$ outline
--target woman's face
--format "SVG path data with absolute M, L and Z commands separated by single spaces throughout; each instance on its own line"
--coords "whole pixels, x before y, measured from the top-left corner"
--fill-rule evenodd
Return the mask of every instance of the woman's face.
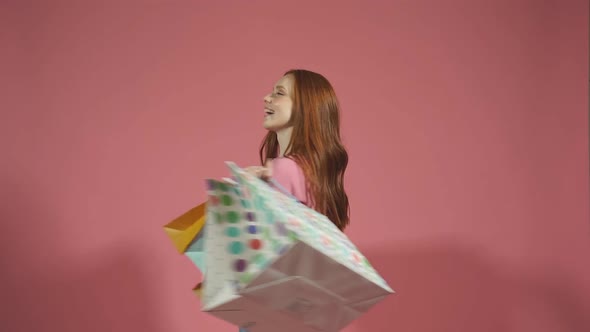
M 264 99 L 265 108 L 264 109 L 265 113 L 263 125 L 267 129 L 275 132 L 288 127 L 289 121 L 291 117 L 293 102 L 292 95 L 294 80 L 290 74 L 282 77 L 276 84 L 274 87 L 273 92 L 265 96 Z

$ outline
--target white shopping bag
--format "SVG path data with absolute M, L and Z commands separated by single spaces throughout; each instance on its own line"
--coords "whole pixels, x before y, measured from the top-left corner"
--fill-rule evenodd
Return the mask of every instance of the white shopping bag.
M 352 243 L 329 219 L 273 188 L 263 181 L 250 175 L 233 163 L 227 162 L 236 183 L 208 179 L 208 197 L 204 245 L 206 271 L 202 300 L 203 310 L 235 325 L 246 328 L 251 332 L 298 332 L 339 331 L 393 291 Z

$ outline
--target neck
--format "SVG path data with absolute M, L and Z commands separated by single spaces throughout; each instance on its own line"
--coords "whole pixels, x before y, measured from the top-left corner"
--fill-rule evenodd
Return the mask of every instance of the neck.
M 289 144 L 291 137 L 292 131 L 292 127 L 288 127 L 280 130 L 276 132 L 279 145 L 279 157 L 283 157 Z

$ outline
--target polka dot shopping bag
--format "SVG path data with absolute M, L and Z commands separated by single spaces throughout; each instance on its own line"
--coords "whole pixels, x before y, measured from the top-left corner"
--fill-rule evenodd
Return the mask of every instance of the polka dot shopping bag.
M 233 163 L 228 162 L 233 181 L 206 180 L 208 196 L 204 234 L 205 279 L 202 290 L 202 300 L 203 310 L 251 332 L 272 332 L 339 331 L 393 291 L 346 236 L 326 217 L 298 202 L 292 197 L 270 186 L 265 182 L 249 174 Z

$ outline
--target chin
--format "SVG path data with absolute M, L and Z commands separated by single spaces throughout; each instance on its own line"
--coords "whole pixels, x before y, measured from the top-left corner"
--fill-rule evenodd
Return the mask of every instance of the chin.
M 275 127 L 270 124 L 264 123 L 263 122 L 263 127 L 268 130 L 271 131 L 275 131 L 276 129 Z

